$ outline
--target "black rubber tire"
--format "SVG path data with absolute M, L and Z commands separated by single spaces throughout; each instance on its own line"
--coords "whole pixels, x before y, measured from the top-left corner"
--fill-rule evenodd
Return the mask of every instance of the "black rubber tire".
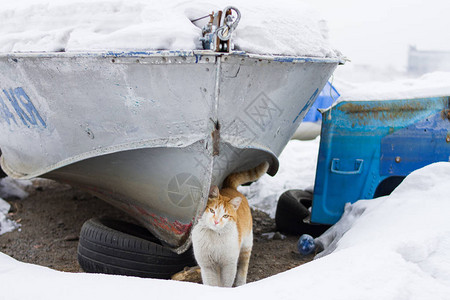
M 390 195 L 395 188 L 403 181 L 405 177 L 403 176 L 392 176 L 385 179 L 381 182 L 379 184 L 372 198 L 376 198 L 384 196 Z
M 275 219 L 277 230 L 283 233 L 296 235 L 309 234 L 315 237 L 320 235 L 330 227 L 329 225 L 325 225 L 305 223 L 304 219 L 310 215 L 309 209 L 312 205 L 313 194 L 310 192 L 302 190 L 288 190 L 281 195 L 277 204 Z
M 162 279 L 169 279 L 174 274 L 182 270 L 187 266 L 193 266 L 197 265 L 193 254 L 192 247 L 183 254 L 177 254 L 166 247 L 162 246 L 160 242 L 144 228 L 130 223 L 108 219 L 90 219 L 84 223 L 81 230 L 78 248 L 78 262 L 84 271 L 90 273 L 100 273 Z
M 0 168 L 0 178 L 3 178 L 9 176 L 2 170 L 4 169 Z M 0 158 L 2 154 L 1 150 L 0 149 Z

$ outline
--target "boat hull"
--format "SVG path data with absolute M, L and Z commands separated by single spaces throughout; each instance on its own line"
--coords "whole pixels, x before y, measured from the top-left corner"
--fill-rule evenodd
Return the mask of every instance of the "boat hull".
M 253 168 L 263 161 L 270 162 L 269 174 L 275 175 L 278 167 L 277 158 L 339 62 L 335 60 L 261 56 L 242 53 L 220 54 L 208 51 L 71 54 L 67 53 L 7 55 L 0 57 L 0 79 L 2 91 L 0 95 L 2 168 L 11 176 L 19 178 L 47 177 L 84 188 L 132 215 L 176 252 L 183 252 L 190 245 L 189 232 L 205 206 L 210 184 L 220 185 L 226 176 L 233 172 Z

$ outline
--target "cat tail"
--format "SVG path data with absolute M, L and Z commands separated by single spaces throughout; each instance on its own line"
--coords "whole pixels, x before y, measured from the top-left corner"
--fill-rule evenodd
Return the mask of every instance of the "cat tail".
M 226 188 L 226 187 L 235 189 L 239 186 L 246 183 L 255 181 L 260 178 L 260 177 L 266 173 L 269 167 L 269 162 L 265 162 L 252 169 L 246 171 L 234 173 L 230 174 L 225 180 L 222 187 Z

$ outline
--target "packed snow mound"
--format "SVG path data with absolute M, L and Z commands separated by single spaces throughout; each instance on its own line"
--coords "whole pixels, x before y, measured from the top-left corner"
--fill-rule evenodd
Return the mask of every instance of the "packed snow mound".
M 149 1 L 143 0 L 17 0 L 3 3 L 0 9 L 1 24 L 0 29 L 0 52 L 18 52 L 41 51 L 47 52 L 64 51 L 86 51 L 167 50 L 188 50 L 201 49 L 201 27 L 208 22 L 208 18 L 195 22 L 191 21 L 209 14 L 213 11 L 223 10 L 226 6 L 233 5 L 240 10 L 242 17 L 232 39 L 236 49 L 258 54 L 271 54 L 320 57 L 337 57 L 327 41 L 325 23 L 313 9 L 301 2 L 285 0 L 277 1 L 275 6 L 272 1 L 236 0 Z
M 14 221 L 8 218 L 8 213 L 10 209 L 10 204 L 1 198 L 0 199 L 0 235 L 4 234 L 4 233 L 12 231 L 20 227 L 20 225 Z
M 31 186 L 32 182 L 29 180 L 18 180 L 8 176 L 0 179 L 0 197 L 5 198 L 15 197 L 21 199 L 28 197 L 28 192 L 26 192 L 27 187 Z
M 418 78 L 404 78 L 383 82 L 371 81 L 363 83 L 351 83 L 340 81 L 335 83 L 341 95 L 341 97 L 335 102 L 338 103 L 344 101 L 378 100 L 412 99 L 445 96 L 450 96 L 450 72 L 435 72 L 426 74 Z
M 450 299 L 450 219 L 447 214 L 450 209 L 450 197 L 448 193 L 448 183 L 450 179 L 450 163 L 437 163 L 411 173 L 391 195 L 371 200 L 361 200 L 349 206 L 353 212 L 342 218 L 347 225 L 343 227 L 341 221 L 332 227 L 335 233 L 336 247 L 330 254 L 280 274 L 236 288 L 228 289 L 212 287 L 190 283 L 97 274 L 71 273 L 58 272 L 47 268 L 19 262 L 0 252 L 0 281 L 6 288 L 1 292 L 5 299 L 61 299 L 61 295 L 66 299 L 123 299 L 127 297 L 139 298 L 148 297 L 149 291 L 156 297 L 167 299 L 180 299 L 180 297 L 202 299 L 258 298 L 263 299 L 340 299 L 344 300 L 363 299 L 367 300 L 428 299 Z
M 363 253 L 371 260 L 383 253 L 385 257 L 395 260 L 399 267 L 411 269 L 415 273 L 408 276 L 412 278 L 419 276 L 424 280 L 436 280 L 435 285 L 443 284 L 450 288 L 450 261 L 448 257 L 450 250 L 450 218 L 443 212 L 450 210 L 450 197 L 448 193 L 448 182 L 450 178 L 450 162 L 438 162 L 415 171 L 408 176 L 404 180 L 390 195 L 371 200 L 361 200 L 351 205 L 347 205 L 341 220 L 316 240 L 316 244 L 324 245 L 325 250 L 316 257 L 318 258 L 333 253 L 344 251 L 358 251 Z M 391 265 L 388 274 L 397 266 Z
M 26 189 L 33 184 L 30 180 L 17 180 L 10 177 L 5 177 L 0 179 L 0 235 L 14 230 L 20 227 L 20 224 L 8 218 L 8 213 L 11 207 L 11 205 L 2 198 L 13 198 L 24 199 L 29 195 Z

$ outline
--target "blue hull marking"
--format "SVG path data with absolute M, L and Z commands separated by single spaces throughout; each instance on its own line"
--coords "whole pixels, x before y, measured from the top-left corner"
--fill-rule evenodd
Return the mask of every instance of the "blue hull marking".
M 4 100 L 0 95 L 0 110 L 1 116 L 10 126 L 12 119 L 16 125 L 19 125 L 16 119 L 17 116 L 21 121 L 22 123 L 29 128 L 33 125 L 36 126 L 41 126 L 45 128 L 47 126 L 45 122 L 34 105 L 31 100 L 22 87 L 18 87 L 14 89 L 11 88 L 7 89 L 3 89 L 3 94 L 8 101 L 4 101 Z M 10 109 L 7 104 L 8 103 L 14 108 L 12 113 Z
M 3 100 L 1 96 L 0 96 L 1 114 L 2 118 L 9 124 L 7 125 L 11 125 L 11 119 L 13 120 L 16 125 L 17 125 L 17 121 L 16 121 L 14 116 L 11 112 L 6 104 Z
M 318 94 L 319 90 L 317 89 L 316 89 L 309 99 L 305 105 L 295 118 L 292 123 L 295 123 L 302 113 L 308 110 L 312 105 L 315 99 Z

